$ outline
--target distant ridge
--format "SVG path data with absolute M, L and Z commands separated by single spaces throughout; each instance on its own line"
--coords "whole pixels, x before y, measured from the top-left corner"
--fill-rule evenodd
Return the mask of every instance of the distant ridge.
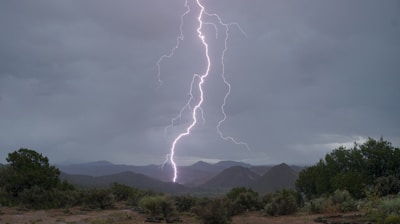
M 274 166 L 269 165 L 261 166 L 262 165 L 253 166 L 245 163 L 232 161 L 223 161 L 213 164 L 202 161 L 197 162 L 192 165 L 186 166 L 179 166 L 177 183 L 171 183 L 173 171 L 171 166 L 149 165 L 144 166 L 122 165 L 113 164 L 107 161 L 98 161 L 94 162 L 80 164 L 62 165 L 57 166 L 62 173 L 63 177 L 75 185 L 87 187 L 106 187 L 115 182 L 119 182 L 134 187 L 138 188 L 170 193 L 203 191 L 211 194 L 224 192 L 235 187 L 249 187 L 261 193 L 271 192 L 277 189 L 288 188 L 294 188 L 298 172 L 304 167 L 296 166 L 289 166 L 284 163 Z
M 234 166 L 228 168 L 224 170 L 216 176 L 204 184 L 200 186 L 201 188 L 208 189 L 229 189 L 235 187 L 246 187 L 250 185 L 250 184 L 260 177 L 259 175 L 253 172 L 248 168 L 240 166 Z
M 140 189 L 147 190 L 152 190 L 157 192 L 161 192 L 175 194 L 187 192 L 189 191 L 189 189 L 180 184 L 169 182 L 164 182 L 154 179 L 142 174 L 137 174 L 129 171 L 125 171 L 120 173 L 102 176 L 96 177 L 84 175 L 72 175 L 64 173 L 60 176 L 62 180 L 66 180 L 70 183 L 80 187 L 101 187 L 99 188 L 108 187 L 114 183 L 118 183 L 123 184 Z
M 282 163 L 269 169 L 266 173 L 253 183 L 250 186 L 252 189 L 260 193 L 264 193 L 273 192 L 276 190 L 285 189 L 283 188 L 290 189 L 294 189 L 296 180 L 298 176 L 297 172 L 286 164 Z

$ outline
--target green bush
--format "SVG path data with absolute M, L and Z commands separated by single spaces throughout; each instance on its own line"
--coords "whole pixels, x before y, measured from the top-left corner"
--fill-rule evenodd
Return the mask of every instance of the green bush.
M 113 196 L 114 200 L 119 201 L 125 201 L 133 206 L 137 206 L 139 205 L 139 201 L 145 196 L 153 195 L 153 193 L 148 191 L 146 191 L 131 187 L 127 185 L 117 183 L 113 183 L 115 184 L 112 184 L 110 189 L 111 193 Z
M 398 215 L 392 215 L 387 217 L 386 217 L 383 223 L 386 224 L 400 224 L 400 216 Z
M 376 191 L 381 197 L 384 196 L 392 194 L 398 194 L 396 193 L 400 192 L 400 179 L 392 175 L 388 175 L 390 176 L 385 176 L 377 178 L 375 181 L 375 189 Z
M 79 195 L 77 191 L 63 191 L 58 189 L 46 190 L 38 186 L 34 186 L 19 193 L 18 202 L 21 206 L 32 209 L 40 209 L 61 208 L 66 208 L 71 207 L 77 205 Z
M 195 208 L 194 207 L 194 212 L 201 221 L 204 224 L 226 224 L 231 222 L 230 216 L 227 204 L 228 200 L 222 198 L 218 198 L 210 199 L 205 198 L 198 200 L 198 202 Z
M 338 209 L 342 212 L 346 212 L 355 211 L 357 208 L 357 204 L 356 202 L 351 195 L 347 190 L 336 190 L 332 196 L 331 195 L 331 200 L 334 205 L 338 207 Z
M 264 209 L 267 215 L 279 216 L 280 215 L 287 215 L 295 213 L 298 209 L 297 198 L 297 192 L 292 190 L 286 189 L 282 189 L 284 190 L 277 191 L 273 193 L 266 194 L 263 199 L 263 201 L 265 204 Z
M 341 212 L 348 212 L 357 210 L 357 204 L 356 200 L 354 200 L 350 193 L 346 190 L 336 190 L 331 196 L 327 197 L 321 197 L 310 200 L 308 204 L 309 212 L 312 213 L 320 213 Z
M 384 199 L 381 203 L 380 207 L 379 205 L 381 211 L 386 215 L 395 215 L 399 216 L 400 214 L 400 198 L 392 198 L 394 199 L 387 198 L 389 199 Z
M 83 202 L 84 205 L 89 208 L 94 209 L 105 209 L 112 208 L 114 207 L 112 194 L 109 190 L 103 189 L 90 189 L 90 190 L 82 192 Z
M 139 202 L 139 206 L 144 210 L 149 213 L 153 216 L 161 216 L 165 218 L 170 217 L 175 214 L 175 208 L 173 202 L 171 198 L 163 195 L 157 195 L 153 196 L 146 196 L 142 198 Z
M 310 200 L 307 207 L 309 208 L 309 212 L 315 214 L 315 213 L 318 214 L 325 212 L 326 208 L 327 208 L 329 203 L 330 203 L 328 199 L 323 197 L 319 197 L 321 198 L 317 198 Z
M 236 215 L 242 213 L 246 211 L 252 211 L 257 210 L 262 208 L 262 205 L 258 193 L 252 190 L 253 189 L 249 189 L 242 187 L 236 187 L 238 188 L 233 188 L 231 191 L 226 194 L 227 203 L 229 210 L 230 215 Z
M 182 212 L 187 212 L 191 210 L 196 204 L 196 198 L 192 196 L 188 195 L 185 195 L 181 196 L 177 196 L 174 198 L 175 202 L 175 206 L 177 210 L 177 211 Z

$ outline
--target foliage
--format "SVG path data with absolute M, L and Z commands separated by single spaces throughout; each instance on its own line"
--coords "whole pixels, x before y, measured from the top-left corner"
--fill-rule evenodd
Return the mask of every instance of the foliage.
M 190 195 L 183 195 L 181 196 L 177 196 L 174 198 L 175 202 L 175 206 L 177 210 L 177 211 L 182 212 L 187 212 L 191 210 L 196 204 L 196 198 Z
M 347 190 L 354 197 L 358 198 L 365 197 L 364 190 L 374 185 L 378 178 L 382 177 L 389 178 L 394 181 L 391 186 L 389 191 L 395 191 L 397 184 L 395 180 L 400 178 L 400 149 L 392 146 L 391 143 L 382 139 L 376 140 L 369 137 L 368 141 L 361 145 L 355 143 L 353 148 L 347 149 L 344 147 L 340 147 L 328 154 L 316 164 L 301 171 L 296 184 L 297 189 L 305 195 L 307 199 L 318 197 L 324 194 L 332 194 L 336 189 Z
M 48 158 L 40 154 L 33 150 L 22 148 L 12 153 L 9 153 L 6 159 L 9 164 L 3 172 L 3 178 L 2 184 L 4 184 L 5 190 L 10 194 L 16 197 L 22 192 L 36 186 L 44 190 L 50 190 L 56 188 L 60 183 L 59 177 L 60 171 L 56 168 L 54 166 L 50 166 Z
M 328 208 L 330 203 L 327 199 L 328 198 L 320 197 L 318 198 L 317 198 L 310 200 L 307 207 L 308 207 L 310 213 L 317 214 L 324 213 L 327 209 Z
M 170 197 L 162 195 L 156 195 L 152 196 L 146 196 L 142 198 L 139 202 L 139 206 L 153 216 L 161 216 L 165 218 L 167 217 L 171 217 L 175 212 L 175 207 L 174 207 L 172 199 Z
M 324 196 L 310 200 L 308 204 L 309 212 L 312 213 L 322 213 L 343 212 L 348 212 L 357 210 L 357 203 L 353 198 L 350 193 L 346 190 L 337 190 L 330 196 Z
M 19 194 L 19 200 L 20 206 L 31 209 L 40 209 L 61 208 L 65 208 L 75 206 L 78 201 L 79 194 L 75 191 L 62 191 L 56 188 L 49 190 L 45 190 L 37 186 L 33 186 L 32 188 L 26 189 Z
M 390 176 L 380 177 L 375 180 L 375 190 L 381 197 L 384 196 L 392 194 L 396 194 L 400 192 L 400 179 L 392 175 L 388 175 Z
M 387 198 L 382 198 L 377 201 L 377 206 L 373 209 L 368 210 L 367 213 L 368 220 L 371 221 L 379 223 L 398 223 L 400 215 L 400 197 L 395 198 L 391 197 L 385 197 Z
M 380 210 L 386 215 L 400 215 L 400 198 L 388 198 L 383 200 L 382 201 L 380 206 Z
M 347 212 L 354 211 L 357 209 L 357 205 L 356 202 L 351 195 L 347 190 L 336 190 L 332 196 L 331 195 L 331 200 L 333 204 L 334 205 L 342 212 Z
M 288 189 L 284 189 L 275 192 L 266 194 L 263 198 L 263 202 L 265 203 L 264 209 L 266 213 L 266 214 L 274 216 L 285 215 L 287 215 L 292 214 L 296 212 L 298 208 L 297 197 L 297 192 Z
M 195 209 L 194 207 L 194 211 L 197 216 L 201 221 L 204 224 L 226 224 L 231 222 L 230 215 L 227 207 L 227 202 L 228 201 L 223 198 L 216 198 L 210 199 L 204 198 L 200 200 L 199 199 Z
M 96 188 L 81 192 L 83 200 L 82 203 L 87 207 L 93 209 L 105 209 L 112 208 L 114 207 L 112 194 L 111 194 L 110 190 L 104 189 L 94 189 Z
M 261 208 L 262 206 L 258 193 L 252 190 L 253 189 L 249 189 L 242 187 L 238 187 L 230 190 L 226 195 L 226 197 L 229 203 L 229 211 L 231 215 L 234 215 L 242 213 L 248 210 L 252 211 L 253 210 L 257 210 Z
M 131 205 L 136 206 L 138 205 L 140 199 L 146 195 L 146 192 L 142 190 L 134 188 L 131 187 L 126 185 L 117 183 L 113 183 L 110 188 L 111 193 L 113 196 L 114 200 L 119 201 L 128 201 Z
M 398 215 L 391 215 L 385 218 L 383 223 L 386 224 L 400 224 L 400 216 Z

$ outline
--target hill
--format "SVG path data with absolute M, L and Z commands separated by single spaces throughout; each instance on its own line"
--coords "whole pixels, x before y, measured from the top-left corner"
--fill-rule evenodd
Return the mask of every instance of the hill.
M 270 169 L 262 176 L 249 186 L 252 188 L 252 189 L 260 193 L 265 193 L 286 188 L 290 189 L 294 189 L 298 174 L 297 172 L 286 164 L 283 163 L 276 166 L 274 166 Z
M 248 168 L 240 166 L 234 166 L 226 169 L 208 181 L 204 184 L 200 186 L 200 188 L 218 190 L 225 189 L 229 189 L 235 187 L 246 187 L 250 185 L 250 184 L 260 177 L 259 175 L 253 172 Z
M 148 176 L 158 180 L 166 182 L 171 180 L 173 174 L 170 166 L 163 167 L 158 165 L 151 165 L 141 166 L 127 165 L 113 164 L 107 161 L 98 161 L 80 164 L 60 165 L 57 166 L 62 172 L 75 175 L 84 175 L 96 177 L 115 174 L 120 173 L 127 171 Z
M 147 165 L 143 166 L 125 165 L 113 164 L 107 161 L 98 161 L 80 164 L 60 165 L 56 165 L 60 170 L 65 173 L 77 175 L 84 175 L 96 177 L 115 174 L 128 171 L 138 174 L 142 174 L 155 179 L 165 182 L 171 181 L 173 174 L 172 166 L 166 165 L 163 167 L 159 165 Z M 250 165 L 244 163 L 232 161 L 222 161 L 215 164 L 212 164 L 200 161 L 192 165 L 186 166 L 179 166 L 178 169 L 179 175 L 177 182 L 193 187 L 196 187 L 204 183 L 225 169 L 234 166 L 250 167 Z
M 152 190 L 158 192 L 169 193 L 173 194 L 184 193 L 189 191 L 189 189 L 180 184 L 169 182 L 164 182 L 154 179 L 142 174 L 137 174 L 129 171 L 125 171 L 120 173 L 96 177 L 85 175 L 74 175 L 63 173 L 59 176 L 62 180 L 66 180 L 70 183 L 75 185 L 79 187 L 109 187 L 111 184 L 116 183 L 124 184 L 133 187 L 140 189 L 147 190 Z

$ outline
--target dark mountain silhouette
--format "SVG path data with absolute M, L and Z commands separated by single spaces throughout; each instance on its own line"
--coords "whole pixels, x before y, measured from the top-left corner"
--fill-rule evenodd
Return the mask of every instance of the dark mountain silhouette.
M 175 194 L 189 192 L 189 189 L 184 186 L 180 184 L 169 182 L 164 182 L 154 179 L 142 174 L 137 174 L 129 171 L 125 171 L 120 173 L 109 175 L 95 177 L 86 175 L 74 175 L 63 173 L 61 173 L 60 177 L 62 180 L 66 180 L 70 183 L 75 185 L 79 187 L 98 187 L 100 188 L 105 187 L 109 187 L 111 184 L 116 183 L 124 184 L 133 187 L 140 189 L 147 190 L 152 190 L 157 192 L 161 192 Z
M 63 177 L 72 183 L 81 186 L 97 186 L 106 187 L 115 182 L 117 182 L 141 189 L 150 189 L 156 191 L 172 193 L 194 191 L 198 189 L 208 192 L 220 192 L 235 187 L 250 187 L 261 193 L 271 192 L 276 189 L 289 188 L 293 188 L 296 180 L 298 171 L 303 167 L 295 166 L 289 167 L 288 165 L 282 164 L 275 166 L 253 166 L 244 163 L 231 161 L 223 161 L 213 164 L 208 163 L 201 161 L 189 166 L 180 166 L 178 170 L 178 176 L 177 183 L 171 183 L 173 171 L 170 165 L 166 165 L 162 167 L 158 165 L 134 166 L 130 165 L 116 165 L 106 161 L 98 161 L 89 163 L 66 165 L 59 165 L 58 167 L 63 173 Z
M 195 163 L 192 165 L 186 167 L 193 169 L 192 170 L 204 171 L 208 171 L 207 172 L 212 170 L 213 168 L 213 164 L 208 163 L 203 161 L 199 161 Z
M 221 169 L 221 171 L 228 168 L 235 166 L 246 167 L 252 167 L 250 166 L 252 165 L 248 164 L 242 162 L 232 161 L 222 161 L 218 162 L 212 165 L 217 169 Z
M 60 165 L 57 166 L 62 172 L 70 174 L 85 175 L 97 177 L 99 176 L 110 175 L 128 171 L 139 174 L 143 174 L 149 177 L 165 182 L 171 181 L 173 174 L 172 167 L 168 164 L 164 166 L 158 165 L 135 166 L 133 165 L 123 165 L 113 164 L 107 161 L 95 161 L 97 162 L 92 162 L 80 164 Z M 177 182 L 193 187 L 201 185 L 216 175 L 223 170 L 230 167 L 239 165 L 245 167 L 250 167 L 250 165 L 245 163 L 230 161 L 222 161 L 215 164 L 211 164 L 201 161 L 189 166 L 179 166 L 179 174 Z
M 261 176 L 265 174 L 269 169 L 272 169 L 270 168 L 274 166 L 272 165 L 266 165 L 262 166 L 260 165 L 256 165 L 258 166 L 254 166 L 250 167 L 250 170 L 256 173 Z
M 295 183 L 297 179 L 298 173 L 286 164 L 282 163 L 269 169 L 266 173 L 253 183 L 249 186 L 254 190 L 260 193 L 265 193 L 286 188 L 287 189 L 295 189 Z
M 57 166 L 62 172 L 70 174 L 85 175 L 97 177 L 100 176 L 115 174 L 123 172 L 128 171 L 139 174 L 143 174 L 150 177 L 166 182 L 171 180 L 173 174 L 171 166 L 163 166 L 165 167 L 154 165 L 139 166 L 127 165 L 121 165 L 113 164 L 109 162 L 105 161 L 99 161 L 93 162 L 80 164 L 62 165 Z
M 204 184 L 200 186 L 200 188 L 207 189 L 219 190 L 228 189 L 235 187 L 246 187 L 250 185 L 250 184 L 260 177 L 259 175 L 253 172 L 248 168 L 240 166 L 234 166 L 226 169 L 208 181 Z

